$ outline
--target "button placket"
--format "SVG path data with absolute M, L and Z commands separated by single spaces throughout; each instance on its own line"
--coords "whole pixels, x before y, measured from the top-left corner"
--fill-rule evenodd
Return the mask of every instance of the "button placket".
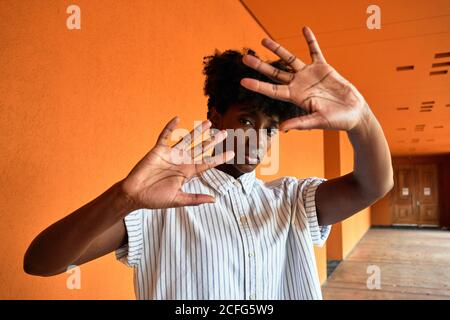
M 248 287 L 248 293 L 247 298 L 252 300 L 251 296 L 256 300 L 257 284 L 257 261 L 255 244 L 255 240 L 253 235 L 251 226 L 250 221 L 250 205 L 247 198 L 241 198 L 241 201 L 239 201 L 239 212 L 244 213 L 240 215 L 240 219 L 247 244 L 246 249 L 247 249 L 245 258 L 248 263 L 249 279 L 247 289 Z
M 248 237 L 246 231 L 248 226 L 246 217 L 244 209 L 240 204 L 240 196 L 236 189 L 231 189 L 227 192 L 229 192 L 231 205 L 235 218 L 237 221 L 237 226 L 240 232 L 241 236 L 243 251 L 243 264 L 244 282 L 244 286 L 243 299 L 247 299 L 250 294 L 250 282 L 251 276 L 250 261 L 248 257 L 248 252 L 250 251 Z

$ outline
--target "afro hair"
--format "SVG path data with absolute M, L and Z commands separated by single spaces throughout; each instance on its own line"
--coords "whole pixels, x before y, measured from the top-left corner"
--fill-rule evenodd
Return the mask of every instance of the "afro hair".
M 204 93 L 208 98 L 208 119 L 210 116 L 210 112 L 212 108 L 216 109 L 218 113 L 224 114 L 231 105 L 243 104 L 253 109 L 258 110 L 269 116 L 278 115 L 280 123 L 288 119 L 306 114 L 306 111 L 291 103 L 274 99 L 247 89 L 240 84 L 242 78 L 247 77 L 271 83 L 279 83 L 272 79 L 245 65 L 242 61 L 244 54 L 249 54 L 257 57 L 256 52 L 245 47 L 241 52 L 234 50 L 227 50 L 222 53 L 216 49 L 214 55 L 204 57 L 203 62 L 203 73 L 205 76 Z M 281 60 L 271 61 L 266 62 L 281 70 L 292 72 L 292 69 Z

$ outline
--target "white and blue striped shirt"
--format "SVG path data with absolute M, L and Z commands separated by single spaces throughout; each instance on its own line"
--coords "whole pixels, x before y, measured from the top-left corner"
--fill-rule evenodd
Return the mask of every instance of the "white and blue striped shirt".
M 322 299 L 321 290 L 317 272 L 313 244 L 321 246 L 328 236 L 331 226 L 318 227 L 315 203 L 315 190 L 325 179 L 315 178 L 299 179 L 292 177 L 283 177 L 267 183 L 256 178 L 255 171 L 244 174 L 237 179 L 217 169 L 213 168 L 193 177 L 183 185 L 182 191 L 215 195 L 215 203 L 168 209 L 140 209 L 132 212 L 124 218 L 128 236 L 128 243 L 116 251 L 116 258 L 134 269 L 134 284 L 137 299 Z

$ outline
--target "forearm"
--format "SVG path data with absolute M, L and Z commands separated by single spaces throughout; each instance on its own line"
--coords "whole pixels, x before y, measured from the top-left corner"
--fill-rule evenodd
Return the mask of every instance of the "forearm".
M 316 197 L 316 203 L 317 207 L 319 224 L 324 225 L 334 224 L 347 218 L 367 207 L 386 194 L 393 187 L 393 173 L 389 148 L 380 125 L 375 117 L 367 106 L 364 118 L 359 125 L 347 132 L 349 138 L 354 150 L 354 168 L 353 172 L 337 178 L 328 180 L 318 187 Z
M 130 212 L 136 209 L 133 205 L 123 193 L 121 189 L 121 182 L 118 182 L 98 197 L 52 225 L 39 234 L 33 241 L 25 254 L 24 263 L 24 267 L 27 272 L 32 274 L 51 275 L 62 272 L 82 255 L 93 240 L 124 217 Z
M 363 114 L 362 121 L 354 128 L 347 132 L 350 141 L 354 150 L 354 166 L 353 175 L 358 186 L 368 198 L 378 198 L 385 195 L 393 186 L 393 173 L 390 150 L 381 126 L 368 106 L 366 110 Z

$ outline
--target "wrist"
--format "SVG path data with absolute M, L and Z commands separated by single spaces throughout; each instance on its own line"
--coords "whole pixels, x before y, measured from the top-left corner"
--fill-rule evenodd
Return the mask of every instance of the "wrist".
M 124 181 L 126 180 L 120 180 L 116 185 L 116 193 L 118 204 L 118 205 L 126 211 L 131 212 L 140 208 L 136 201 L 128 194 L 125 187 L 124 186 Z
M 360 115 L 358 123 L 352 128 L 348 130 L 348 134 L 351 136 L 357 136 L 366 135 L 370 128 L 373 122 L 374 116 L 367 103 L 365 102 L 361 112 Z

